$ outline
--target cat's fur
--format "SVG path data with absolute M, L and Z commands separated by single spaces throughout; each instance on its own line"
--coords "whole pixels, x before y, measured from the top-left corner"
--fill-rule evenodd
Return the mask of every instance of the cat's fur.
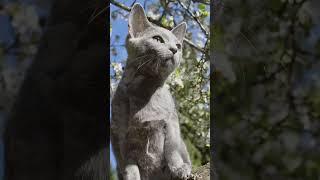
M 118 175 L 120 180 L 167 180 L 172 178 L 185 179 L 190 176 L 191 170 L 191 162 L 185 145 L 181 137 L 178 117 L 173 99 L 167 87 L 163 84 L 167 78 L 179 64 L 182 59 L 182 44 L 186 29 L 186 23 L 181 23 L 171 31 L 151 24 L 146 17 L 143 9 L 140 4 L 135 4 L 132 8 L 129 18 L 129 32 L 126 45 L 128 53 L 128 58 L 124 73 L 113 98 L 112 105 L 111 138 L 112 143 L 117 162 Z

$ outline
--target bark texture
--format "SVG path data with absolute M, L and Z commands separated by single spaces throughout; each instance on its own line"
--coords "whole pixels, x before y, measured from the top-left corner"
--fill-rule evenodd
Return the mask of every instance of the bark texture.
M 210 178 L 210 172 L 212 173 L 212 170 L 210 166 L 210 163 L 208 163 L 204 165 L 197 168 L 193 169 L 192 173 L 192 177 L 188 179 L 191 180 L 211 180 L 215 180 L 214 175 L 214 174 L 211 174 L 213 177 L 211 177 L 211 179 Z

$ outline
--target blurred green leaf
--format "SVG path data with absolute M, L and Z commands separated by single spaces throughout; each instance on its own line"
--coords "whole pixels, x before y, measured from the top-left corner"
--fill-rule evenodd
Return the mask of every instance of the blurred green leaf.
M 199 2 L 198 7 L 200 11 L 205 11 L 206 9 L 206 5 L 200 3 Z

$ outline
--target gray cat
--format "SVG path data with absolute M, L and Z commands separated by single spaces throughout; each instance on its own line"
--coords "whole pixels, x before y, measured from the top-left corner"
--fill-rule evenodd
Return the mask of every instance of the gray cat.
M 129 17 L 129 34 L 127 38 L 126 46 L 128 53 L 128 57 L 122 78 L 118 86 L 112 101 L 111 139 L 117 162 L 118 175 L 120 180 L 168 180 L 172 178 L 177 179 L 187 179 L 191 174 L 191 162 L 185 145 L 181 137 L 178 116 L 175 108 L 174 101 L 167 87 L 163 84 L 167 78 L 179 64 L 182 59 L 182 44 L 186 29 L 186 23 L 182 23 L 177 26 L 171 31 L 151 24 L 148 20 L 140 4 L 135 4 L 132 8 Z

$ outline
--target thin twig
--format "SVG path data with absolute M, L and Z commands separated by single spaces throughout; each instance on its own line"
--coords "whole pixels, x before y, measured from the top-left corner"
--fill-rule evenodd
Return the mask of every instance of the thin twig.
M 91 16 L 89 22 L 88 20 L 88 24 L 89 24 L 96 18 L 108 9 L 110 5 L 106 5 L 105 7 L 96 14 L 95 14 L 97 10 L 97 8 L 95 9 Z
M 197 50 L 203 53 L 205 53 L 205 50 L 202 48 L 196 45 L 189 40 L 185 38 L 184 37 L 184 42 L 185 42 L 191 47 L 192 47 Z
M 114 5 L 120 8 L 129 12 L 130 12 L 131 8 L 130 8 L 126 6 L 125 5 L 113 0 L 109 1 Z
M 195 20 L 204 34 L 205 34 L 208 38 L 209 34 L 206 30 L 203 25 L 200 21 L 190 10 L 191 9 L 189 9 L 179 0 L 178 1 L 178 2 L 185 10 L 186 11 L 187 11 L 190 16 Z
M 206 5 L 210 5 L 210 1 L 202 0 L 191 0 L 194 2 L 201 3 Z

